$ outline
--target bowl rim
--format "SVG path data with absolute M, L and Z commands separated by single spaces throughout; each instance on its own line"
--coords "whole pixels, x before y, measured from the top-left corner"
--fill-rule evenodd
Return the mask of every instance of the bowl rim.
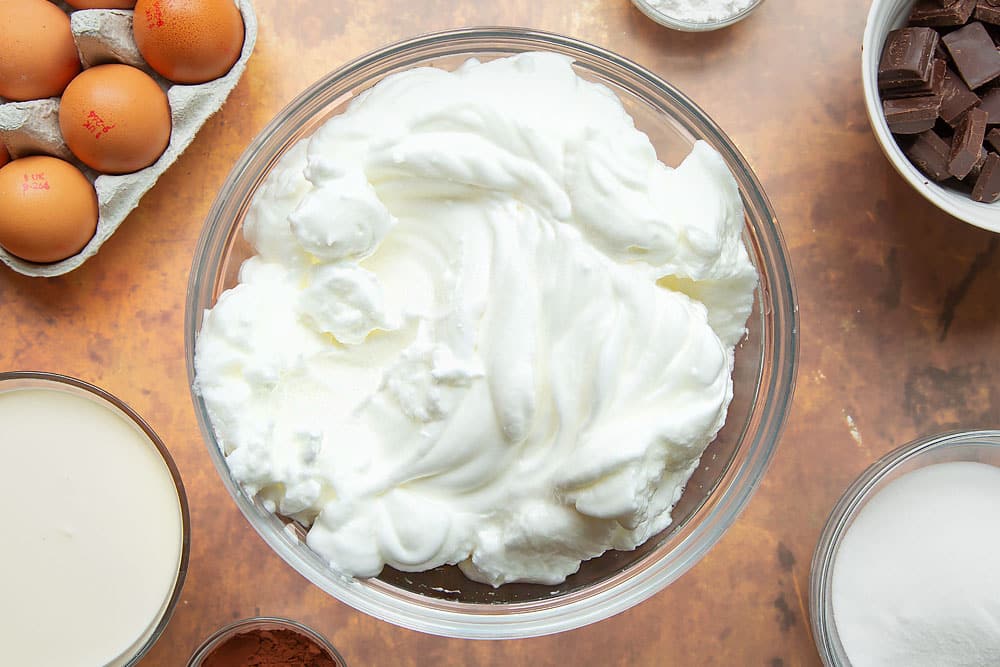
M 161 615 L 152 626 L 149 635 L 132 656 L 120 656 L 115 660 L 124 660 L 121 667 L 132 667 L 138 664 L 162 635 L 172 617 L 180 598 L 187 575 L 190 557 L 191 526 L 189 504 L 181 475 L 171 454 L 163 441 L 146 421 L 126 402 L 103 388 L 72 376 L 44 371 L 20 370 L 0 372 L 0 392 L 19 390 L 15 388 L 7 390 L 3 388 L 4 384 L 23 382 L 25 387 L 53 386 L 58 391 L 88 394 L 100 403 L 133 423 L 146 437 L 166 466 L 176 491 L 181 521 L 181 546 L 176 577 L 169 597 L 165 600 Z
M 731 26 L 745 19 L 765 1 L 763 0 L 753 0 L 747 7 L 728 17 L 720 20 L 699 22 L 689 21 L 672 16 L 656 8 L 646 0 L 631 0 L 634 6 L 638 9 L 648 18 L 659 25 L 672 29 L 684 32 L 710 32 Z
M 809 606 L 811 631 L 819 654 L 826 667 L 851 667 L 851 663 L 841 643 L 832 610 L 831 590 L 833 570 L 841 543 L 854 519 L 871 498 L 881 490 L 888 478 L 908 464 L 931 453 L 946 449 L 959 449 L 969 446 L 1000 448 L 1000 430 L 990 429 L 954 430 L 915 439 L 894 449 L 873 462 L 849 485 L 838 499 L 828 517 L 816 545 L 810 565 Z
M 932 181 L 915 167 L 905 155 L 891 133 L 885 120 L 877 87 L 877 69 L 883 46 L 882 40 L 876 45 L 875 36 L 887 23 L 891 25 L 899 18 L 897 12 L 912 4 L 915 0 L 874 0 L 869 10 L 863 35 L 861 64 L 863 90 L 866 110 L 870 125 L 883 153 L 897 172 L 922 196 L 941 210 L 964 222 L 989 231 L 1000 233 L 1000 201 L 989 204 L 975 201 L 965 194 L 944 187 Z M 885 18 L 879 13 L 887 7 L 893 8 Z
M 221 480 L 253 529 L 294 569 L 329 594 L 360 611 L 404 627 L 441 636 L 491 639 L 531 637 L 559 632 L 602 620 L 647 599 L 687 571 L 716 543 L 750 500 L 774 453 L 793 397 L 798 355 L 798 311 L 790 264 L 774 211 L 749 165 L 718 125 L 684 95 L 645 68 L 604 49 L 563 35 L 521 28 L 475 27 L 426 34 L 382 47 L 348 63 L 320 79 L 289 103 L 254 139 L 232 169 L 211 208 L 194 253 L 186 303 L 185 348 L 191 395 L 204 441 Z M 666 572 L 663 557 L 625 581 L 602 587 L 586 597 L 555 608 L 539 609 L 526 605 L 483 605 L 482 613 L 449 610 L 410 602 L 329 571 L 320 574 L 302 555 L 284 545 L 276 527 L 262 523 L 251 500 L 229 476 L 227 465 L 216 443 L 202 399 L 197 391 L 193 364 L 195 340 L 202 316 L 199 303 L 212 303 L 210 277 L 202 280 L 201 267 L 212 266 L 213 252 L 218 255 L 229 239 L 212 233 L 225 227 L 231 237 L 235 227 L 224 214 L 227 200 L 241 186 L 241 196 L 255 190 L 279 155 L 260 156 L 262 149 L 271 144 L 279 152 L 302 138 L 281 126 L 310 111 L 313 98 L 348 77 L 393 56 L 415 54 L 446 43 L 452 50 L 443 55 L 489 51 L 501 56 L 524 51 L 562 49 L 627 74 L 684 109 L 676 118 L 699 131 L 695 135 L 709 140 L 729 164 L 738 166 L 745 206 L 758 211 L 757 224 L 746 223 L 744 229 L 762 237 L 756 248 L 755 262 L 762 278 L 760 287 L 761 329 L 772 346 L 763 345 L 761 374 L 767 378 L 767 386 L 757 386 L 750 422 L 757 423 L 753 438 L 744 440 L 734 457 L 746 447 L 744 465 L 732 465 L 703 506 L 705 517 L 671 552 L 679 562 Z M 495 45 L 498 40 L 509 46 L 505 51 Z M 763 277 L 774 277 L 773 285 Z

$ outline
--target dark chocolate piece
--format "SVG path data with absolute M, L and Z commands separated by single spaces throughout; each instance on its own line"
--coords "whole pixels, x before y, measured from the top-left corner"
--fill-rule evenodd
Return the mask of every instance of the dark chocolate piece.
M 941 98 L 936 96 L 924 96 L 901 99 L 884 100 L 883 109 L 887 123 L 891 132 L 895 134 L 918 134 L 932 128 L 936 122 L 941 103 Z
M 944 60 L 949 63 L 950 57 L 947 53 L 939 39 L 939 42 L 935 50 L 935 58 Z
M 982 23 L 977 21 L 969 24 L 944 36 L 942 40 L 963 79 L 970 88 L 974 90 L 1000 76 L 1000 54 Z
M 925 84 L 910 88 L 903 88 L 884 91 L 882 95 L 883 99 L 898 99 L 910 97 L 918 97 L 926 95 L 933 95 L 940 96 L 943 84 L 944 78 L 948 68 L 945 59 L 935 58 L 932 63 L 931 75 L 929 81 Z
M 948 68 L 947 61 L 936 57 L 932 62 L 931 76 L 927 85 L 923 86 L 923 91 L 929 94 L 940 96 L 944 78 Z
M 967 176 L 964 179 L 960 179 L 968 183 L 975 183 L 979 176 L 988 156 L 988 151 L 981 145 L 979 157 Z
M 928 84 L 933 70 L 933 55 L 939 40 L 938 34 L 931 28 L 900 28 L 890 32 L 882 52 L 878 72 L 878 85 L 881 91 L 902 88 L 910 88 Z
M 952 140 L 948 164 L 948 171 L 957 178 L 964 179 L 979 159 L 979 155 L 985 136 L 987 113 L 975 107 L 967 113 L 965 118 L 957 130 Z
M 978 20 L 996 25 L 1000 23 L 1000 2 L 988 0 L 978 0 L 978 2 L 973 16 Z
M 972 191 L 972 199 L 979 202 L 989 203 L 993 203 L 1000 200 L 1000 154 L 990 152 Z
M 884 45 L 878 70 L 878 86 L 884 116 L 898 146 L 914 166 L 930 179 L 978 201 L 993 202 L 1000 200 L 1000 19 L 1000 0 L 914 0 L 909 23 L 905 27 L 891 32 Z
M 944 5 L 933 0 L 918 0 L 914 6 L 909 19 L 909 24 L 916 26 L 956 26 L 965 24 L 970 18 L 977 5 L 977 0 L 954 0 Z
M 940 95 L 940 91 L 948 66 L 947 61 L 942 58 L 935 58 L 932 64 L 932 72 L 930 81 L 928 87 L 930 93 Z
M 958 74 L 949 68 L 946 72 L 941 88 L 942 103 L 940 113 L 941 118 L 952 127 L 956 126 L 965 112 L 980 102 L 980 98 L 972 92 Z
M 905 152 L 914 165 L 934 181 L 940 182 L 948 179 L 951 175 L 948 170 L 948 161 L 950 150 L 950 145 L 932 130 L 928 130 L 918 135 L 913 143 Z
M 994 128 L 986 135 L 986 140 L 995 150 L 1000 151 L 1000 128 Z
M 988 116 L 987 124 L 991 126 L 1000 125 L 1000 85 L 989 90 L 982 95 L 981 101 L 979 108 L 987 112 Z

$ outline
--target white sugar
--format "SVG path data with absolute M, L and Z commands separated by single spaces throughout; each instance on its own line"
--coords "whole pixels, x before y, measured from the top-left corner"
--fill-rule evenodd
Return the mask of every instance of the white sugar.
M 746 9 L 752 4 L 754 0 L 649 0 L 649 4 L 655 9 L 675 19 L 693 23 L 707 23 L 725 20 Z
M 898 478 L 871 499 L 848 530 L 835 561 L 832 582 L 832 600 L 837 630 L 853 666 L 980 667 L 1000 665 L 1000 468 L 982 463 L 952 462 L 928 466 Z

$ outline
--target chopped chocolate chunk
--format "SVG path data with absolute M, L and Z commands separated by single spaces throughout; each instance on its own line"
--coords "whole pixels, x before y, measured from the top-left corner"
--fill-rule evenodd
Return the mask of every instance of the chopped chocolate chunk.
M 890 33 L 884 46 L 878 70 L 878 86 L 884 117 L 898 147 L 920 171 L 934 181 L 979 201 L 998 201 L 1000 186 L 1000 70 L 1000 0 L 915 0 L 908 25 Z
M 925 174 L 933 180 L 939 182 L 946 180 L 951 176 L 948 170 L 948 161 L 950 150 L 950 145 L 932 130 L 928 130 L 916 136 L 914 143 L 905 151 L 912 163 Z
M 982 99 L 979 108 L 987 112 L 988 116 L 987 124 L 991 126 L 1000 125 L 1000 85 L 987 91 L 982 95 Z
M 978 20 L 996 25 L 1000 23 L 1000 2 L 994 2 L 990 0 L 978 0 L 978 2 L 973 16 Z
M 912 87 L 887 90 L 883 92 L 882 99 L 897 99 L 911 97 L 918 97 L 926 95 L 935 95 L 940 97 L 942 89 L 944 78 L 948 68 L 947 63 L 944 59 L 935 58 L 932 63 L 931 76 L 927 83 Z
M 969 88 L 974 90 L 1000 76 L 1000 54 L 982 23 L 977 21 L 969 24 L 944 36 L 942 39 L 959 72 Z
M 983 166 L 979 177 L 976 181 L 972 191 L 972 199 L 979 202 L 989 203 L 993 203 L 1000 200 L 1000 154 L 990 152 Z
M 895 134 L 918 134 L 932 128 L 936 122 L 941 103 L 941 98 L 936 96 L 924 96 L 900 99 L 884 100 L 883 107 L 886 120 L 891 132 Z
M 979 159 L 979 155 L 985 136 L 987 113 L 975 107 L 967 113 L 965 118 L 957 130 L 952 140 L 948 163 L 948 171 L 957 178 L 964 179 Z
M 940 96 L 944 78 L 948 68 L 946 60 L 938 58 L 935 58 L 932 63 L 931 76 L 927 85 L 923 87 L 923 92 Z
M 947 52 L 944 48 L 942 44 L 939 39 L 939 42 L 935 49 L 935 58 L 943 60 L 947 62 L 950 62 L 950 57 Z
M 916 26 L 956 26 L 965 24 L 969 20 L 977 6 L 977 0 L 954 0 L 943 5 L 935 0 L 918 0 L 914 6 L 909 18 L 909 24 Z
M 903 28 L 890 32 L 882 53 L 878 71 L 878 85 L 881 90 L 886 90 L 915 87 L 928 84 L 933 70 L 933 55 L 939 40 L 938 34 L 930 28 Z
M 980 176 L 982 168 L 985 164 L 989 152 L 981 145 L 979 157 L 967 176 L 962 180 L 968 183 L 974 183 Z
M 940 113 L 941 119 L 953 127 L 959 123 L 963 114 L 971 108 L 980 102 L 980 98 L 972 92 L 958 74 L 949 68 L 946 72 L 941 87 L 942 103 Z
M 995 150 L 1000 151 L 1000 128 L 994 128 L 986 135 L 986 140 Z

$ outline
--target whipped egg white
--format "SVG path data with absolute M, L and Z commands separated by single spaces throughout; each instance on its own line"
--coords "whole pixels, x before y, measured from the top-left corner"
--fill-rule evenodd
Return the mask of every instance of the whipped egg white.
M 340 572 L 360 577 L 376 576 L 386 564 L 410 572 L 456 563 L 469 578 L 496 586 L 513 581 L 559 584 L 584 561 L 611 549 L 631 550 L 671 524 L 671 512 L 702 453 L 722 426 L 731 397 L 734 351 L 752 307 L 757 277 L 741 239 L 743 208 L 736 182 L 719 154 L 701 141 L 677 168 L 666 167 L 610 89 L 578 77 L 567 58 L 551 53 L 528 53 L 482 63 L 472 59 L 455 71 L 419 67 L 386 78 L 286 154 L 257 194 L 243 228 L 256 253 L 241 266 L 239 283 L 206 312 L 196 347 L 196 381 L 233 477 L 267 506 L 310 527 L 307 544 Z

